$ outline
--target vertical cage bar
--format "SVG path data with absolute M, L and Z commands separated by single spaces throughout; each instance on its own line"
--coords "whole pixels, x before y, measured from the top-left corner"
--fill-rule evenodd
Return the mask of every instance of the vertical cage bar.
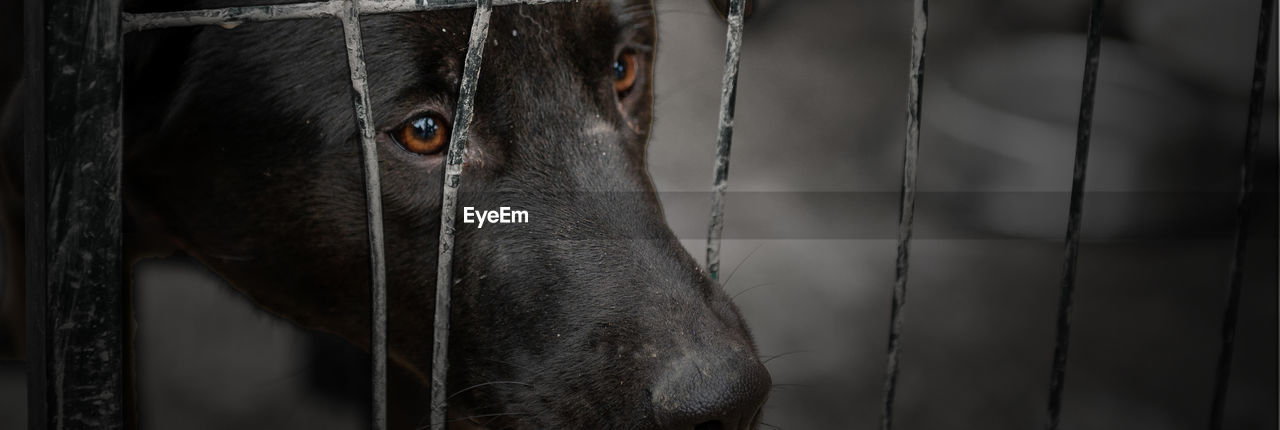
M 1070 338 L 1072 301 L 1076 280 L 1079 241 L 1083 209 L 1083 200 L 1099 66 L 1103 23 L 1103 0 L 1093 0 L 1089 18 L 1085 69 L 1077 131 L 1077 139 L 1065 245 L 1062 279 L 1060 283 L 1060 296 L 1057 312 L 1055 345 L 1051 370 L 1048 404 L 1048 430 L 1058 430 L 1060 423 L 1061 408 Z
M 371 425 L 373 430 L 384 430 L 387 424 L 386 388 L 387 332 L 387 313 L 386 268 L 381 191 L 375 128 L 368 87 L 366 67 L 364 61 L 357 0 L 347 0 L 338 13 L 342 25 L 351 79 L 354 112 L 359 129 L 362 166 L 365 185 L 368 236 L 370 255 L 371 297 L 371 406 L 372 410 Z
M 24 21 L 24 53 L 23 88 L 25 92 L 23 129 L 24 161 L 24 197 L 27 202 L 24 206 L 24 246 L 25 262 L 24 273 L 26 294 L 25 317 L 28 429 L 33 430 L 44 430 L 50 427 L 48 403 L 44 400 L 49 392 L 46 341 L 46 308 L 45 232 L 46 208 L 43 200 L 32 196 L 45 196 L 45 147 L 44 143 L 45 69 L 45 21 L 44 0 L 25 0 L 23 5 Z
M 476 10 L 474 16 L 454 120 L 454 127 L 446 157 L 443 181 L 437 279 L 436 285 L 431 388 L 431 426 L 433 430 L 445 430 L 447 422 L 447 402 L 448 340 L 451 304 L 452 266 L 457 206 L 457 195 L 460 184 L 469 130 L 474 112 L 474 98 L 481 68 L 483 51 L 489 28 L 492 0 L 476 0 Z
M 28 426 L 29 430 L 44 430 L 50 427 L 48 402 L 44 401 L 49 393 L 46 342 L 46 312 L 45 229 L 46 209 L 43 199 L 36 200 L 33 196 L 45 196 L 45 147 L 44 143 L 45 69 L 45 21 L 44 0 L 24 0 L 24 88 L 25 93 L 24 120 L 24 199 L 31 203 L 24 204 L 24 245 L 25 263 L 24 272 L 26 295 L 25 318 Z
M 26 238 L 28 305 L 28 416 L 30 429 L 77 428 L 120 429 L 126 426 L 123 317 L 126 300 L 123 286 L 121 220 L 121 65 L 120 0 L 86 2 L 75 0 L 28 0 L 26 6 L 28 115 L 24 140 L 25 160 Z
M 1209 426 L 1211 430 L 1223 429 L 1225 405 L 1228 389 L 1243 278 L 1243 271 L 1248 229 L 1251 217 L 1249 204 L 1253 193 L 1256 154 L 1259 141 L 1270 49 L 1270 36 L 1275 4 L 1272 0 L 1262 0 L 1248 115 L 1243 158 L 1240 173 L 1241 182 L 1237 205 L 1237 222 L 1234 243 L 1234 255 L 1230 267 L 1228 293 L 1221 329 L 1221 342 L 1217 363 Z
M 928 26 L 928 0 L 914 0 L 913 12 L 912 42 L 907 101 L 906 138 L 904 148 L 897 255 L 895 271 L 895 279 L 891 303 L 890 327 L 880 423 L 881 430 L 891 430 L 893 422 L 893 411 L 901 350 L 900 341 L 903 317 L 902 313 L 906 300 L 910 244 L 912 238 L 915 200 L 924 76 L 926 39 Z
M 727 17 L 728 23 L 726 50 L 726 64 L 723 77 L 718 125 L 718 131 L 712 200 L 711 217 L 708 228 L 707 259 L 707 268 L 713 280 L 717 280 L 719 271 L 721 240 L 724 222 L 724 202 L 726 191 L 735 112 L 736 97 L 746 0 L 730 0 Z

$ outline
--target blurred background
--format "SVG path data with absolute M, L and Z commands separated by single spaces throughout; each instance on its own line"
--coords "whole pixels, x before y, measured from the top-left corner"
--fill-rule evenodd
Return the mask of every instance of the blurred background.
M 894 265 L 909 52 L 910 2 L 882 0 L 761 0 L 745 32 L 722 265 L 729 294 L 735 295 L 777 383 L 766 409 L 766 427 L 789 429 L 874 428 L 878 421 Z M 1044 423 L 1083 62 L 1087 0 L 971 0 L 931 3 L 915 242 L 912 255 L 897 411 L 898 429 L 1028 429 Z M 1105 29 L 1063 418 L 1066 429 L 1200 429 L 1208 420 L 1228 269 L 1259 7 L 1257 0 L 1131 0 L 1108 2 Z M 366 409 L 360 377 L 367 356 L 330 337 L 307 333 L 262 312 L 194 262 L 177 258 L 142 262 L 137 272 L 139 379 L 144 425 L 164 429 L 363 429 Z M 663 196 L 670 223 L 696 258 L 703 257 L 726 27 L 703 0 L 660 0 L 655 134 L 649 151 L 652 175 Z M 1226 422 L 1228 429 L 1277 429 L 1276 67 L 1273 63 L 1263 128 L 1258 183 Z M 0 363 L 0 429 L 25 426 L 24 379 L 21 363 Z

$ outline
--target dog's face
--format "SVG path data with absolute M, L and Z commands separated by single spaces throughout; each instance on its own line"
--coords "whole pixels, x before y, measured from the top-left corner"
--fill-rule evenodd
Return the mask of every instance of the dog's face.
M 738 311 L 678 242 L 667 226 L 644 161 L 652 114 L 655 17 L 651 1 L 617 0 L 495 8 L 486 45 L 460 194 L 460 209 L 528 211 L 527 224 L 459 224 L 455 252 L 449 384 L 451 415 L 459 425 L 512 428 L 752 428 L 771 383 Z M 330 331 L 367 347 L 369 326 L 369 272 L 364 189 L 347 63 L 338 22 L 320 19 L 160 32 L 127 38 L 132 54 L 126 99 L 126 198 L 142 230 L 158 233 L 208 265 L 265 308 L 308 327 Z M 388 262 L 390 351 L 393 361 L 424 380 L 429 373 L 443 164 L 473 11 L 362 17 L 364 46 L 378 137 Z

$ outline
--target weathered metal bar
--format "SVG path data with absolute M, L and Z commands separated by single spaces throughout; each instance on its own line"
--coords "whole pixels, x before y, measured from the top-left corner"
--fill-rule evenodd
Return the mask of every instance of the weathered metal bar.
M 1104 0 L 1093 0 L 1089 17 L 1084 78 L 1077 130 L 1077 139 L 1065 245 L 1062 279 L 1060 283 L 1060 295 L 1057 313 L 1055 345 L 1051 370 L 1048 405 L 1048 430 L 1058 430 L 1060 423 L 1062 397 L 1065 381 L 1065 372 L 1070 339 L 1072 299 L 1075 287 L 1080 233 L 1082 227 L 1083 200 L 1099 66 L 1103 24 Z
M 121 18 L 125 31 L 129 32 L 172 27 L 207 25 L 221 25 L 248 22 L 333 17 L 337 16 L 344 4 L 333 1 L 323 2 L 253 6 L 216 9 L 136 14 L 124 13 Z
M 913 8 L 912 43 L 907 100 L 906 139 L 904 148 L 897 255 L 894 285 L 891 302 L 890 326 L 880 425 L 881 430 L 892 429 L 894 404 L 901 352 L 901 334 L 908 276 L 910 243 L 912 238 L 918 162 L 927 32 L 928 26 L 928 0 L 915 0 Z
M 345 0 L 332 0 L 334 1 L 224 8 L 186 11 L 137 14 L 126 13 L 122 15 L 124 31 L 128 32 L 173 27 L 208 25 L 222 25 L 266 21 L 336 17 L 347 7 Z M 471 7 L 475 4 L 475 0 L 380 0 L 358 3 L 355 10 L 360 15 L 441 10 Z M 520 4 L 537 4 L 574 1 L 578 0 L 492 0 L 493 6 L 500 6 Z
M 733 130 L 743 28 L 746 0 L 731 0 L 729 6 L 725 70 L 723 75 L 718 126 L 718 134 L 713 186 L 711 216 L 708 229 L 707 257 L 707 268 L 713 281 L 718 278 L 721 242 L 724 220 L 724 209 Z
M 370 345 L 372 357 L 371 371 L 372 430 L 384 430 L 387 425 L 386 363 L 387 359 L 387 306 L 386 265 L 380 179 L 374 119 L 371 107 L 366 68 L 364 60 L 359 15 L 359 1 L 348 0 L 338 14 L 342 23 L 353 94 L 353 108 L 360 135 L 362 166 L 364 175 L 370 260 L 371 290 L 371 331 Z
M 45 249 L 45 224 L 47 210 L 43 200 L 32 196 L 46 196 L 44 131 L 45 85 L 45 0 L 25 0 L 23 9 L 24 17 L 24 53 L 23 88 L 25 92 L 24 109 L 24 194 L 27 202 L 24 206 L 24 250 L 25 262 L 24 273 L 26 293 L 25 313 L 28 429 L 43 430 L 50 428 L 48 397 L 50 390 L 48 374 L 47 323 Z
M 1237 205 L 1237 215 L 1234 254 L 1230 267 L 1228 292 L 1221 330 L 1221 341 L 1217 364 L 1209 427 L 1212 430 L 1221 430 L 1223 426 L 1226 399 L 1228 390 L 1243 279 L 1243 269 L 1251 211 L 1249 205 L 1252 196 L 1255 173 L 1255 162 L 1260 135 L 1270 50 L 1270 38 L 1274 9 L 1274 0 L 1262 0 L 1254 66 L 1246 131 L 1244 154 L 1240 172 L 1241 182 Z
M 122 59 L 119 0 L 88 2 L 76 0 L 28 0 L 27 5 L 27 127 L 25 131 L 26 267 L 28 293 L 28 415 L 30 429 L 92 428 L 97 429 L 120 429 L 125 427 L 124 311 L 126 299 L 122 281 L 121 190 L 121 109 Z
M 441 221 L 438 258 L 438 274 L 435 288 L 434 345 L 433 351 L 431 395 L 431 427 L 435 430 L 445 430 L 447 422 L 447 390 L 448 342 L 451 302 L 452 268 L 458 193 L 463 169 L 464 158 L 469 131 L 474 112 L 474 97 L 482 63 L 483 52 L 488 33 L 493 0 L 475 0 L 476 7 L 454 118 L 453 130 L 445 161 L 441 209 Z

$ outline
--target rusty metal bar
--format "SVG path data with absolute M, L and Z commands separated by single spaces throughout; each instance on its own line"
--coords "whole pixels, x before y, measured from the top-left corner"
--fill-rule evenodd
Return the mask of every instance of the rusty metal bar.
M 708 228 L 707 259 L 707 268 L 713 280 L 718 280 L 721 240 L 724 223 L 724 200 L 727 189 L 727 181 L 733 130 L 737 88 L 746 0 L 731 0 L 729 5 L 725 71 L 723 76 L 718 127 L 718 132 L 712 199 L 711 217 Z
M 127 418 L 124 339 L 126 292 L 123 282 L 121 176 L 121 126 L 122 40 L 119 26 L 120 1 L 28 0 L 26 4 L 26 90 L 25 171 L 28 320 L 28 417 L 30 429 L 92 428 L 97 429 L 125 429 Z
M 926 40 L 928 25 L 928 0 L 915 0 L 913 10 L 912 42 L 907 101 L 906 140 L 904 147 L 897 256 L 891 304 L 890 326 L 880 425 L 881 430 L 891 430 L 893 422 L 893 411 L 901 353 L 901 335 L 909 266 L 910 243 L 912 238 L 918 161 L 924 76 Z
M 1221 344 L 1217 363 L 1209 426 L 1211 430 L 1223 429 L 1225 405 L 1228 390 L 1243 279 L 1243 271 L 1248 229 L 1251 218 L 1249 203 L 1252 196 L 1255 173 L 1255 162 L 1260 133 L 1270 50 L 1270 36 L 1274 10 L 1274 0 L 1262 0 L 1254 66 L 1246 131 L 1244 154 L 1240 172 L 1241 182 L 1237 205 L 1237 219 L 1234 254 L 1230 268 L 1228 294 L 1221 330 Z
M 1099 66 L 1103 24 L 1104 0 L 1093 0 L 1089 17 L 1085 69 L 1077 131 L 1077 140 L 1065 246 L 1064 259 L 1056 326 L 1055 346 L 1051 370 L 1048 405 L 1048 430 L 1058 430 L 1060 423 L 1062 398 L 1065 382 L 1065 371 L 1069 349 L 1072 301 L 1076 280 L 1079 242 L 1082 220 L 1084 192 Z
M 453 131 L 446 157 L 443 181 L 437 279 L 436 285 L 431 386 L 431 427 L 435 430 L 445 430 L 447 421 L 447 389 L 448 341 L 451 303 L 452 267 L 457 207 L 457 196 L 463 170 L 464 158 L 469 131 L 474 112 L 474 98 L 481 68 L 483 51 L 487 38 L 493 0 L 475 0 L 476 7 L 455 114 Z
M 345 0 L 257 6 L 139 14 L 122 14 L 124 32 L 129 32 L 162 28 L 205 25 L 223 25 L 250 22 L 337 17 L 348 7 Z M 357 3 L 356 15 L 430 11 L 473 7 L 475 0 L 380 0 Z M 520 4 L 539 4 L 572 1 L 578 0 L 492 0 L 493 7 Z
M 353 93 L 353 109 L 360 133 L 361 155 L 365 186 L 368 237 L 370 254 L 371 294 L 371 386 L 372 430 L 382 430 L 386 428 L 387 418 L 386 361 L 387 357 L 387 313 L 386 266 L 380 180 L 376 139 L 376 128 L 372 111 L 365 67 L 359 18 L 359 1 L 348 0 L 338 12 L 342 25 Z

